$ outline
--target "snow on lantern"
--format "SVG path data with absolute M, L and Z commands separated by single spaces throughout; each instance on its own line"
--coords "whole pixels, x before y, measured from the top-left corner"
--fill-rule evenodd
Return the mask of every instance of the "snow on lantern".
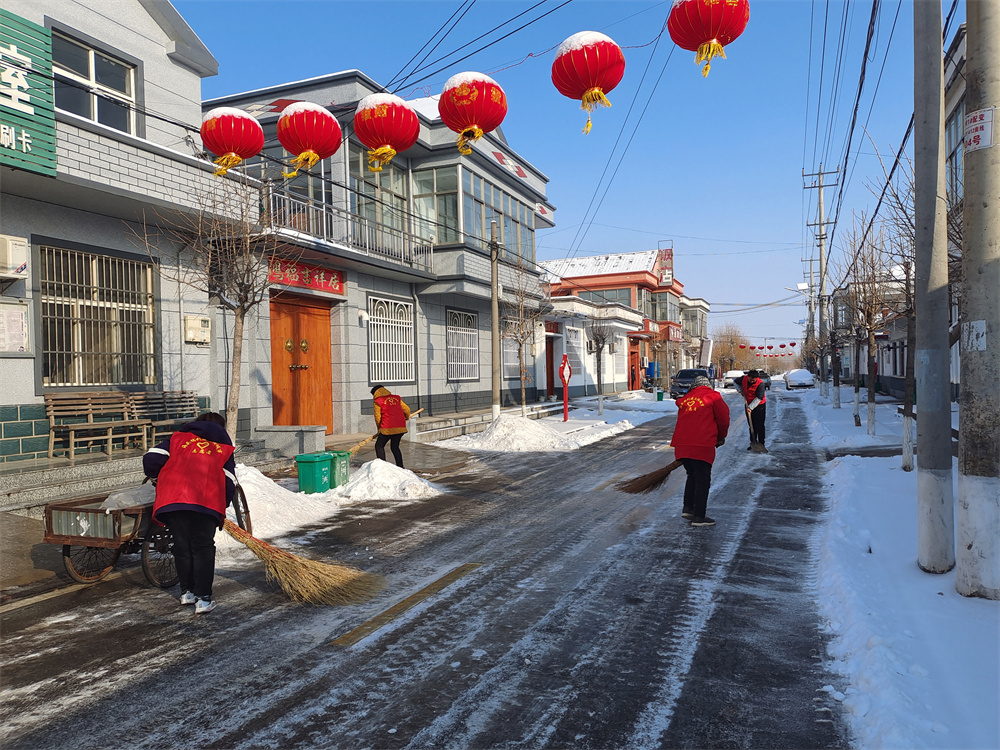
M 749 0 L 674 0 L 667 24 L 671 39 L 681 48 L 696 52 L 696 64 L 705 63 L 702 72 L 703 77 L 708 75 L 713 57 L 726 58 L 724 47 L 740 36 L 746 28 L 749 18 Z
M 583 131 L 586 135 L 592 128 L 591 114 L 597 106 L 610 107 L 606 94 L 615 88 L 622 79 L 625 68 L 625 60 L 621 48 L 609 37 L 599 32 L 583 31 L 569 37 L 558 47 L 551 71 L 552 82 L 560 93 L 569 98 L 582 101 L 581 107 L 589 114 Z
M 369 148 L 367 156 L 370 171 L 379 172 L 397 153 L 413 146 L 419 136 L 419 121 L 414 109 L 400 97 L 385 93 L 376 93 L 363 98 L 359 103 L 353 121 L 355 133 L 360 141 Z
M 338 121 L 325 107 L 309 102 L 294 102 L 283 109 L 277 125 L 277 137 L 284 148 L 295 156 L 291 164 L 293 168 L 292 173 L 282 173 L 287 179 L 296 176 L 299 169 L 311 168 L 320 160 L 333 155 L 341 147 L 342 133 Z
M 258 155 L 264 144 L 264 134 L 261 126 L 255 118 L 242 110 L 226 107 L 211 109 L 204 117 L 200 129 L 201 138 L 206 149 L 219 157 L 213 161 L 218 167 L 213 174 L 220 177 L 243 160 Z
M 506 97 L 502 89 L 494 80 L 482 73 L 464 72 L 453 76 L 446 81 L 438 103 L 439 113 L 444 124 L 450 129 L 459 134 L 457 145 L 461 154 L 466 155 L 472 153 L 470 143 L 481 138 L 483 134 L 495 130 L 502 122 L 507 112 L 507 104 Z

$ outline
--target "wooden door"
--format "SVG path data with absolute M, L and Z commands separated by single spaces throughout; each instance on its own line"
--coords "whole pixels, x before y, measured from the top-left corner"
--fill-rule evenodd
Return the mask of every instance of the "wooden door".
M 330 307 L 330 303 L 299 297 L 284 296 L 270 301 L 273 404 L 272 405 L 273 423 L 277 425 L 325 425 L 327 434 L 333 434 Z
M 553 397 L 556 392 L 555 384 L 557 376 L 556 372 L 554 348 L 554 338 L 550 336 L 546 336 L 546 362 L 545 367 L 547 375 L 546 394 L 549 397 Z

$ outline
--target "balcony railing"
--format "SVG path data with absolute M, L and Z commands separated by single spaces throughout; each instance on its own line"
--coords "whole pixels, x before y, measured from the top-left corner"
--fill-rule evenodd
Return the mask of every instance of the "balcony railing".
M 265 204 L 271 226 L 305 233 L 328 242 L 346 245 L 356 252 L 411 267 L 429 271 L 433 271 L 433 246 L 430 241 L 400 229 L 362 217 L 340 208 L 272 189 L 265 192 Z

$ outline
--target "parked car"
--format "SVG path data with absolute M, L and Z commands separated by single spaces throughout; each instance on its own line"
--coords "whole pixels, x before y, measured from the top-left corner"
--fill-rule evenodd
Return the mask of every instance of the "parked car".
M 762 371 L 759 371 L 760 378 L 764 384 L 765 390 L 770 390 L 771 386 L 771 375 Z
M 722 380 L 722 388 L 733 387 L 735 385 L 734 381 L 738 378 L 743 377 L 746 373 L 742 370 L 731 370 L 724 373 Z
M 802 369 L 797 369 L 786 372 L 784 377 L 786 385 L 786 390 L 791 390 L 792 388 L 807 387 L 811 387 L 815 384 L 813 375 L 808 370 Z
M 694 378 L 700 376 L 709 377 L 708 369 L 682 369 L 675 374 L 671 380 L 670 385 L 670 399 L 676 399 L 685 394 L 690 390 Z

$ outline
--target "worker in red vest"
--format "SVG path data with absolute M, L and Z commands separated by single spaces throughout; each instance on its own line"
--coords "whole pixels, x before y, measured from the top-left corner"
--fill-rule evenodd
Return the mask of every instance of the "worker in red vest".
M 382 385 L 377 385 L 372 388 L 371 392 L 374 397 L 374 416 L 378 431 L 378 435 L 375 445 L 376 456 L 382 460 L 386 460 L 385 446 L 388 441 L 392 451 L 396 465 L 403 469 L 403 461 L 400 449 L 400 442 L 407 429 L 406 423 L 410 417 L 410 408 L 400 397 L 393 394 Z
M 143 472 L 155 482 L 156 490 L 152 516 L 154 521 L 169 528 L 173 539 L 173 553 L 181 589 L 180 604 L 195 605 L 194 614 L 205 614 L 217 607 L 212 595 L 215 564 L 215 532 L 223 526 L 227 507 L 235 497 L 235 449 L 226 429 L 226 419 L 218 413 L 208 412 L 180 428 L 167 440 L 150 449 L 143 457 Z
M 750 436 L 750 444 L 747 449 L 759 453 L 768 453 L 765 443 L 766 391 L 764 383 L 757 370 L 750 370 L 742 377 L 735 379 L 734 383 L 743 395 L 746 403 L 746 413 Z
M 709 379 L 704 376 L 696 376 L 687 394 L 676 400 L 678 415 L 674 433 L 671 440 L 676 460 L 680 460 L 687 473 L 687 480 L 684 493 L 682 518 L 689 520 L 692 526 L 714 526 L 716 522 L 706 515 L 712 468 L 717 448 L 723 445 L 727 436 L 730 419 L 729 409 L 722 396 L 712 388 Z

